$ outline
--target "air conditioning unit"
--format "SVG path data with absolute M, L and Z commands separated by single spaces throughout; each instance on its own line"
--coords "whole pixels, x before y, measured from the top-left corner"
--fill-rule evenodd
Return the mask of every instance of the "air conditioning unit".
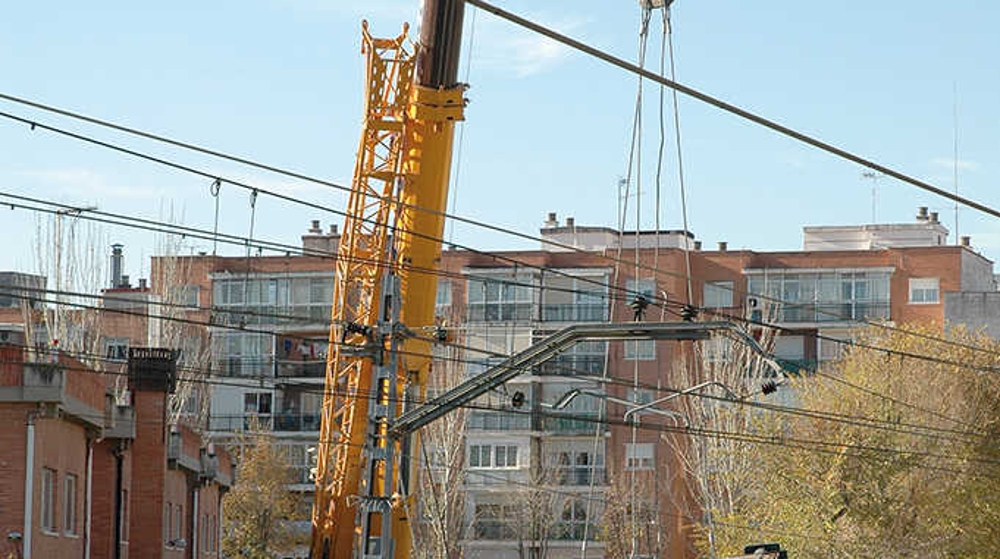
M 9 324 L 0 325 L 0 343 L 19 345 L 23 345 L 25 342 L 25 338 L 23 328 L 19 325 Z
M 744 310 L 745 308 L 745 317 L 750 320 L 756 322 L 763 322 L 763 313 L 762 315 L 763 307 L 762 302 L 758 296 L 754 295 L 747 295 L 745 298 Z

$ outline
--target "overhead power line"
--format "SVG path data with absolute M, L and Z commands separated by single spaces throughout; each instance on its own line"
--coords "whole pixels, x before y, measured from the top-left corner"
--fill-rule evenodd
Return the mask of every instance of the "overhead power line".
M 30 125 L 32 130 L 38 128 L 135 157 L 213 180 L 213 186 L 223 181 L 251 192 L 273 196 L 282 200 L 342 216 L 346 216 L 346 212 L 270 191 L 244 182 L 234 180 L 178 163 L 48 125 L 26 118 L 0 112 L 0 116 L 19 122 Z M 649 266 L 636 261 L 623 260 L 620 256 L 589 252 L 574 246 L 518 232 L 513 230 L 458 216 L 442 214 L 450 218 L 519 237 L 538 241 L 577 253 L 593 256 L 616 263 L 632 264 L 638 269 L 672 277 L 685 278 L 684 274 Z M 621 287 L 589 278 L 573 275 L 561 270 L 527 262 L 522 260 L 494 252 L 484 251 L 465 245 L 448 243 L 458 248 L 527 269 L 535 269 L 566 277 L 612 290 L 622 291 L 628 296 L 628 291 Z M 108 126 L 112 128 L 163 141 L 183 147 L 191 145 L 89 117 L 7 95 L 0 94 L 0 98 L 4 98 L 39 108 Z M 808 304 L 786 302 L 780 299 L 761 294 L 752 294 L 760 299 L 797 308 L 807 308 Z M 658 294 L 654 294 L 651 302 L 683 308 L 685 303 L 664 298 Z M 909 331 L 868 319 L 861 321 L 869 325 L 893 331 L 907 332 Z M 245 159 L 198 147 L 196 151 L 224 156 L 238 162 Z M 414 232 L 415 236 L 442 243 L 447 242 L 442 238 Z M 737 295 L 749 295 L 748 291 L 726 286 L 718 286 Z M 815 311 L 834 318 L 849 318 L 824 309 L 815 309 Z M 341 188 L 346 187 L 318 179 L 304 179 Z M 296 177 L 296 173 L 281 170 L 286 174 Z M 918 332 L 910 335 L 926 337 Z M 269 169 L 273 167 L 257 164 Z M 680 311 L 673 311 L 676 315 Z M 83 218 L 92 219 L 79 215 Z
M 558 32 L 498 7 L 483 0 L 466 0 L 467 3 L 491 13 L 498 17 L 620 68 L 661 84 L 690 97 L 757 124 L 841 158 L 863 166 L 911 185 L 995 217 L 1000 217 L 1000 211 L 930 184 L 863 157 L 751 112 L 695 89 L 672 80 Z

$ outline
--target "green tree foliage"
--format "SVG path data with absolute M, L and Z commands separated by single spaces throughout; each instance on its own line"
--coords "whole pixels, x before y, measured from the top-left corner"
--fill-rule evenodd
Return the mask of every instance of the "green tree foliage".
M 281 450 L 266 433 L 246 434 L 239 450 L 239 465 L 236 482 L 223 502 L 224 534 L 222 549 L 226 557 L 250 559 L 270 559 L 302 542 L 292 522 L 300 516 L 300 496 L 287 488 L 293 480 L 293 472 Z
M 837 364 L 793 382 L 794 406 L 817 412 L 797 415 L 761 411 L 755 429 L 772 443 L 754 445 L 756 475 L 747 483 L 750 494 L 733 513 L 717 516 L 716 536 L 720 555 L 735 554 L 747 543 L 764 540 L 782 541 L 792 557 L 827 558 L 868 557 L 893 558 L 1000 558 L 1000 373 L 984 371 L 1000 363 L 1000 345 L 988 337 L 955 329 L 943 335 L 938 329 L 911 327 L 908 332 L 894 332 L 874 327 L 857 335 L 857 341 L 891 351 L 851 347 Z M 931 362 L 900 354 L 921 355 L 948 362 Z M 944 335 L 952 344 L 933 340 Z

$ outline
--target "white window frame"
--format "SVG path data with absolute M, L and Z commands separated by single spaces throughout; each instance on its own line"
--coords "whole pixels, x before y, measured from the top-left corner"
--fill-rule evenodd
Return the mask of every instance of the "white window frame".
M 653 443 L 626 443 L 625 454 L 625 470 L 630 471 L 646 471 L 655 469 L 655 451 Z
M 469 444 L 468 468 L 483 469 L 517 469 L 519 466 L 519 454 L 518 445 L 507 443 L 482 443 L 482 444 Z M 501 454 L 503 457 L 502 464 L 500 458 Z
M 75 474 L 65 474 L 64 481 L 63 530 L 65 535 L 72 536 L 77 536 L 77 511 L 76 511 L 78 479 Z
M 58 535 L 58 527 L 56 523 L 56 507 L 57 503 L 56 486 L 57 472 L 53 469 L 45 467 L 42 468 L 41 485 L 41 526 L 44 533 L 52 535 Z
M 127 360 L 128 354 L 128 350 L 130 346 L 130 340 L 126 337 L 109 337 L 104 340 L 105 357 L 110 360 L 115 361 L 123 361 Z
M 940 304 L 940 278 L 934 277 L 932 278 L 909 278 L 909 304 Z M 933 295 L 933 299 L 929 298 Z

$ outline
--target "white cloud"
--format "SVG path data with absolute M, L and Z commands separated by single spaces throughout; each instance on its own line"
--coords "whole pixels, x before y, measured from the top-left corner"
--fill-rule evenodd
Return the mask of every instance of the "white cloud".
M 953 169 L 956 165 L 956 159 L 947 157 L 940 157 L 931 159 L 931 165 L 935 167 L 942 168 Z M 959 170 L 970 171 L 978 170 L 981 166 L 978 162 L 969 160 L 957 159 L 957 166 Z
M 506 22 L 491 18 L 478 17 L 472 57 L 473 66 L 490 70 L 510 73 L 517 77 L 522 78 L 544 73 L 567 60 L 572 52 L 568 47 L 535 33 L 517 28 Z M 547 25 L 563 33 L 569 33 L 586 25 L 591 20 L 578 17 L 565 18 Z M 528 19 L 535 21 L 546 21 L 544 17 L 527 15 Z

